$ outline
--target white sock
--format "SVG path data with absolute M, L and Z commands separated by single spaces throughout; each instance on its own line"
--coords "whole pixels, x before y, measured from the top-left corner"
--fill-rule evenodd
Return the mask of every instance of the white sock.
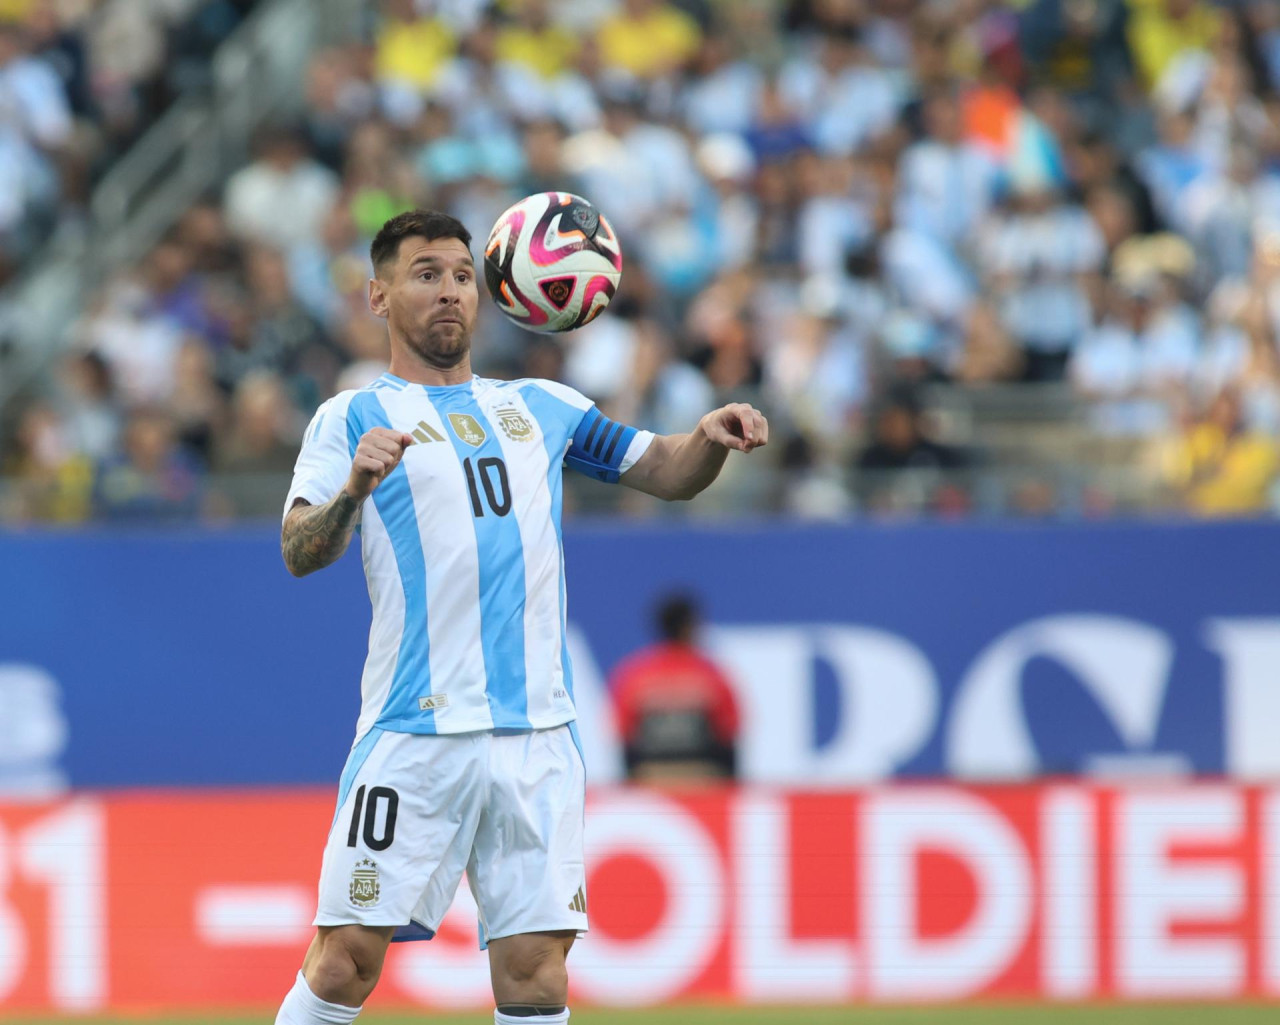
M 275 1021 L 275 1025 L 350 1025 L 360 1012 L 361 1008 L 330 1003 L 317 997 L 310 988 L 303 974 L 300 970 L 295 985 L 285 997 Z
M 566 1007 L 560 1014 L 548 1016 L 541 1015 L 529 1016 L 512 1016 L 496 1011 L 494 1017 L 495 1025 L 565 1025 L 570 1019 L 570 1010 Z

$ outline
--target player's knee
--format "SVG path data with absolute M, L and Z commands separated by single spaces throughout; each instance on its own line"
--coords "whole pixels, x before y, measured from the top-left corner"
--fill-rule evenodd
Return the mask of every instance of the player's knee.
M 335 934 L 327 937 L 317 953 L 304 970 L 309 986 L 317 997 L 328 1002 L 356 1006 L 362 1004 L 372 992 L 380 975 L 383 957 L 383 949 L 354 937 Z
M 558 944 L 547 943 L 512 951 L 505 964 L 507 979 L 521 995 L 523 1001 L 534 1004 L 563 1004 L 567 1001 L 568 978 L 563 947 Z

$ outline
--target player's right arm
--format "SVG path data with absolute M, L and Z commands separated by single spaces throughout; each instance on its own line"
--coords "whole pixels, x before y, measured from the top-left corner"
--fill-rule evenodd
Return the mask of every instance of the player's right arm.
M 336 495 L 328 502 L 314 506 L 304 497 L 295 497 L 284 519 L 281 542 L 282 556 L 287 567 L 294 576 L 301 577 L 332 564 L 345 552 L 358 521 L 363 502 L 398 465 L 406 448 L 414 442 L 410 435 L 376 426 L 361 436 L 351 462 L 348 478 Z

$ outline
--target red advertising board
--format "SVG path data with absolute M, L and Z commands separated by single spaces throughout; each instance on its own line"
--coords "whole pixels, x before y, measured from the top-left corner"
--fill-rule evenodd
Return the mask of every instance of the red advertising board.
M 593 929 L 570 956 L 575 1001 L 642 1005 L 694 998 L 745 1002 L 899 1002 L 1003 998 L 1078 1000 L 1275 998 L 1280 996 L 1280 792 L 1225 784 L 1118 788 L 1048 784 L 982 788 L 928 785 L 814 793 L 759 789 L 595 791 L 588 807 L 588 899 Z M 302 791 L 80 795 L 57 803 L 0 806 L 0 1009 L 71 1011 L 274 1006 L 291 983 L 309 937 L 322 842 L 332 815 L 331 793 Z M 373 1006 L 478 1007 L 489 1003 L 487 966 L 476 945 L 474 907 L 464 889 L 435 941 L 394 946 Z

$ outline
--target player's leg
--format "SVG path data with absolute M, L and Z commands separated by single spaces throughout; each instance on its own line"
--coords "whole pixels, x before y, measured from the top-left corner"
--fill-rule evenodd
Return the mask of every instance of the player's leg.
M 413 939 L 431 936 L 451 903 L 470 854 L 485 795 L 483 779 L 488 747 L 472 735 L 437 737 L 374 730 L 354 748 L 343 775 L 338 804 L 322 862 L 315 936 L 304 961 L 304 966 L 277 1019 L 280 1025 L 344 1024 L 353 1020 L 378 979 L 387 946 L 398 928 L 415 926 Z
M 583 838 L 585 772 L 574 734 L 568 726 L 525 734 L 494 737 L 489 762 L 489 796 L 480 819 L 468 872 L 480 912 L 482 943 L 488 943 L 498 1024 L 533 1020 L 542 1025 L 569 1021 L 566 958 L 575 937 L 587 928 Z
M 499 1025 L 562 1022 L 568 1022 L 568 980 L 566 957 L 577 935 L 573 930 L 552 932 L 523 934 L 493 939 L 489 944 L 491 978 L 497 1009 L 495 1020 Z
M 276 1025 L 345 1025 L 353 1021 L 377 983 L 394 928 L 345 925 L 336 927 L 320 927 L 309 948 L 293 989 L 287 994 L 276 1019 Z

